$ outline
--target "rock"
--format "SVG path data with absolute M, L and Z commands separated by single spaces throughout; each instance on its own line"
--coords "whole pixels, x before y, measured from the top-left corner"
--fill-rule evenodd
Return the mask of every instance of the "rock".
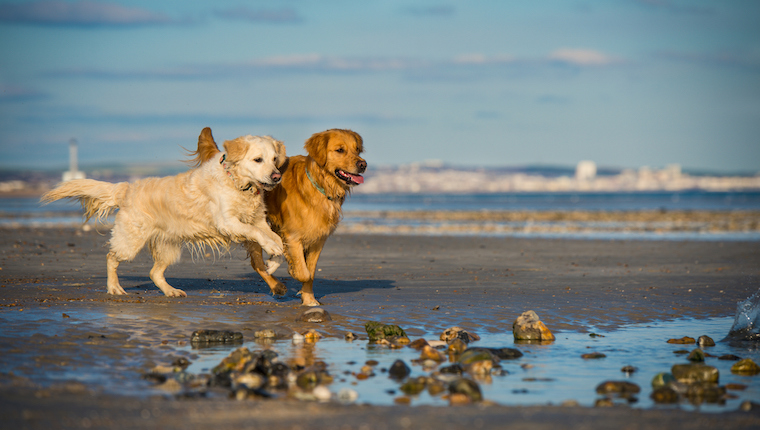
M 689 360 L 693 362 L 704 362 L 705 360 L 705 353 L 700 349 L 696 349 L 692 351 L 691 352 L 687 358 Z
M 582 353 L 581 358 L 586 359 L 595 359 L 606 358 L 606 355 L 602 353 L 596 352 L 591 352 L 593 353 L 589 353 L 583 354 Z
M 354 340 L 357 339 L 357 335 L 351 332 L 347 332 L 344 336 L 344 339 L 349 342 Z
M 232 384 L 231 388 L 235 390 L 240 387 L 242 387 L 253 390 L 258 389 L 264 386 L 267 381 L 263 375 L 256 373 L 246 373 L 235 376 L 232 380 Z
M 191 338 L 191 343 L 233 343 L 242 342 L 243 338 L 242 333 L 238 332 L 214 330 L 199 330 L 192 333 Z
M 718 383 L 719 377 L 718 369 L 712 366 L 701 364 L 677 364 L 671 367 L 671 373 L 676 380 L 683 383 L 690 384 L 700 382 L 707 382 Z
M 614 406 L 614 401 L 613 403 L 612 399 L 606 398 L 600 398 L 602 399 L 597 399 L 594 406 L 597 407 L 610 407 Z
M 437 362 L 443 362 L 447 360 L 447 358 L 444 353 L 427 345 L 422 348 L 420 358 L 422 360 L 433 360 Z
M 621 368 L 621 372 L 628 374 L 630 374 L 634 373 L 639 369 L 635 367 L 630 365 L 628 365 Z
M 710 347 L 715 346 L 715 343 L 713 339 L 708 336 L 704 335 L 698 338 L 697 343 L 700 347 Z
M 410 396 L 418 395 L 425 390 L 427 383 L 427 377 L 420 376 L 416 378 L 411 378 L 405 381 L 400 387 L 401 391 Z
M 741 357 L 731 354 L 727 354 L 718 357 L 719 360 L 723 360 L 736 361 L 741 360 Z
M 683 337 L 679 339 L 670 339 L 666 342 L 668 343 L 673 344 L 692 344 L 696 343 L 696 339 L 686 336 Z
M 456 339 L 460 340 L 467 344 L 471 343 L 469 342 L 480 340 L 479 336 L 473 333 L 468 332 L 460 327 L 455 326 L 447 329 L 440 335 L 440 340 L 450 343 Z
M 731 368 L 731 373 L 737 374 L 745 376 L 752 376 L 756 375 L 760 372 L 760 368 L 751 358 L 746 358 L 735 363 Z
M 312 390 L 312 394 L 316 400 L 321 402 L 325 402 L 330 400 L 332 395 L 329 389 L 323 385 L 319 385 Z
M 469 379 L 465 378 L 461 378 L 451 382 L 449 385 L 449 390 L 450 394 L 462 394 L 466 396 L 471 402 L 478 402 L 482 400 L 482 394 L 480 389 L 477 383 Z
M 320 333 L 312 329 L 310 329 L 300 334 L 304 335 L 304 340 L 307 342 L 314 342 L 318 341 L 321 337 Z
M 172 362 L 172 366 L 182 369 L 186 369 L 191 363 L 187 358 L 183 357 L 178 357 Z
M 724 399 L 726 392 L 725 387 L 721 387 L 714 383 L 700 382 L 689 385 L 686 392 L 686 397 L 693 403 L 697 404 L 705 402 L 708 403 L 717 403 Z
M 464 351 L 458 358 L 457 362 L 465 366 L 479 361 L 488 361 L 493 363 L 493 361 L 499 361 L 499 359 L 493 355 L 490 351 L 484 348 L 472 348 Z
M 655 403 L 669 404 L 673 403 L 677 403 L 679 400 L 679 396 L 677 392 L 671 388 L 666 386 L 663 386 L 656 389 L 652 392 L 650 396 Z
M 467 344 L 462 339 L 456 338 L 449 342 L 447 349 L 449 353 L 455 355 L 459 355 L 467 349 Z
M 299 315 L 296 321 L 312 323 L 321 323 L 327 321 L 332 321 L 330 314 L 325 309 L 318 307 L 313 307 L 308 309 L 307 309 Z
M 462 365 L 458 363 L 454 363 L 454 364 L 447 366 L 442 367 L 439 369 L 439 373 L 449 375 L 462 375 L 465 371 L 463 366 Z
M 760 410 L 760 403 L 756 403 L 749 400 L 746 400 L 740 404 L 739 409 L 740 410 L 744 412 L 747 412 Z
M 355 390 L 348 388 L 342 388 L 337 395 L 337 401 L 343 404 L 348 404 L 355 403 L 358 398 L 358 394 Z
M 669 385 L 676 381 L 672 374 L 662 372 L 664 373 L 659 373 L 654 376 L 651 382 L 653 389 L 661 388 Z
M 493 362 L 490 360 L 483 360 L 471 363 L 465 366 L 465 370 L 472 375 L 482 376 L 486 375 L 490 375 L 491 371 L 493 368 Z
M 262 329 L 264 330 L 256 331 L 254 333 L 254 337 L 258 339 L 272 339 L 276 338 L 276 334 L 274 330 L 270 329 Z
M 304 335 L 301 334 L 296 332 L 297 333 L 293 333 L 292 337 L 292 341 L 294 345 L 295 344 L 299 345 L 304 343 L 305 339 Z
M 390 378 L 397 380 L 402 380 L 408 376 L 411 372 L 411 369 L 402 360 L 398 359 L 391 365 L 388 371 Z
M 613 394 L 623 398 L 629 398 L 641 391 L 640 387 L 636 384 L 625 381 L 606 381 L 596 386 L 596 391 L 598 394 L 607 395 Z
M 523 313 L 513 322 L 513 333 L 515 340 L 555 341 L 555 337 L 549 330 L 544 323 L 540 321 L 538 316 L 534 311 L 530 310 Z
M 381 323 L 370 321 L 365 324 L 365 328 L 371 342 L 381 339 L 400 337 L 406 337 L 406 334 L 403 329 L 396 325 L 385 325 Z
M 522 352 L 517 349 L 504 347 L 502 348 L 494 348 L 474 347 L 469 348 L 469 350 L 478 351 L 487 351 L 497 358 L 501 360 L 508 360 L 517 359 L 523 356 Z
M 423 348 L 425 346 L 429 345 L 427 341 L 425 339 L 421 338 L 410 343 L 409 346 L 414 349 L 419 350 Z

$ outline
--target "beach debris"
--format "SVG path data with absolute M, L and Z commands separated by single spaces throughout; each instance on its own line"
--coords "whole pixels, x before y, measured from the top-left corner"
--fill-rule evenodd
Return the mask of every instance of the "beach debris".
M 741 360 L 732 365 L 731 369 L 731 373 L 747 376 L 752 376 L 756 375 L 760 372 L 760 368 L 750 357 L 745 359 Z
M 685 336 L 681 338 L 676 338 L 670 339 L 666 342 L 668 343 L 673 344 L 695 344 L 696 340 L 691 337 Z
M 708 336 L 704 335 L 700 336 L 697 340 L 697 344 L 701 347 L 710 347 L 715 346 L 715 343 L 713 339 Z
M 365 324 L 365 329 L 369 337 L 370 342 L 375 342 L 381 339 L 389 339 L 407 337 L 403 329 L 397 325 L 386 325 L 378 322 L 370 321 Z
M 397 359 L 393 363 L 388 370 L 389 378 L 396 380 L 402 380 L 408 376 L 411 372 L 411 370 L 407 364 L 403 360 Z
M 590 353 L 586 353 L 581 355 L 582 360 L 583 359 L 599 359 L 604 358 L 607 356 L 603 353 L 597 352 L 592 352 Z
M 705 382 L 718 383 L 719 379 L 719 373 L 718 369 L 712 366 L 701 364 L 677 364 L 672 366 L 671 373 L 676 380 L 683 383 L 690 384 L 700 382 Z
M 698 348 L 691 351 L 687 358 L 689 361 L 696 362 L 704 362 L 705 360 L 705 353 L 700 349 Z
M 545 325 L 544 323 L 540 321 L 538 316 L 534 311 L 530 310 L 521 314 L 513 323 L 513 333 L 515 340 L 553 341 L 555 340 L 555 337 Z
M 440 336 L 440 340 L 450 343 L 458 339 L 462 341 L 467 344 L 474 341 L 480 340 L 480 337 L 476 334 L 469 332 L 458 326 L 454 326 L 443 331 Z
M 302 312 L 297 318 L 296 321 L 312 323 L 322 323 L 328 321 L 332 321 L 332 318 L 328 311 L 320 307 L 311 307 Z
M 197 330 L 191 334 L 191 343 L 231 343 L 242 342 L 243 338 L 242 333 L 223 330 Z
M 760 340 L 760 289 L 749 298 L 741 302 L 737 303 L 737 310 L 734 322 L 728 334 L 728 338 L 732 340 L 737 340 L 756 341 Z

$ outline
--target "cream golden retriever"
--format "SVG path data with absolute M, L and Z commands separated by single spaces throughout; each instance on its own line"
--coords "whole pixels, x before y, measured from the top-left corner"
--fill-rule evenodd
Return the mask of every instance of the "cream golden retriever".
M 282 180 L 279 186 L 265 193 L 268 220 L 273 230 L 282 237 L 290 275 L 302 283 L 301 296 L 302 304 L 310 306 L 320 305 L 314 296 L 313 283 L 318 259 L 326 241 L 336 228 L 342 216 L 342 205 L 351 188 L 364 182 L 363 175 L 368 165 L 360 155 L 363 151 L 363 141 L 360 135 L 350 130 L 332 129 L 312 135 L 304 144 L 308 156 L 291 156 L 282 168 Z M 281 295 L 287 292 L 286 287 L 272 275 L 277 264 L 276 256 L 265 265 L 262 255 L 262 246 L 254 242 L 245 242 L 251 258 L 251 265 L 267 283 L 274 294 Z M 204 162 L 217 156 L 218 150 L 210 133 L 199 138 L 199 146 L 196 152 L 198 162 Z
M 169 285 L 164 276 L 166 268 L 179 260 L 184 242 L 196 247 L 229 247 L 231 242 L 254 242 L 274 256 L 283 254 L 283 243 L 267 224 L 262 191 L 274 189 L 281 181 L 282 176 L 278 168 L 286 159 L 284 144 L 272 138 L 248 135 L 224 142 L 224 152 L 188 171 L 174 176 L 159 178 L 147 178 L 132 182 L 110 183 L 86 179 L 74 180 L 60 184 L 41 198 L 45 203 L 65 198 L 75 198 L 81 202 L 87 219 L 96 216 L 101 220 L 117 208 L 107 261 L 107 293 L 119 295 L 126 294 L 118 281 L 117 268 L 122 261 L 131 261 L 147 243 L 155 262 L 149 277 L 165 295 L 171 297 L 185 297 L 186 293 Z M 199 137 L 199 141 L 211 134 L 207 128 Z

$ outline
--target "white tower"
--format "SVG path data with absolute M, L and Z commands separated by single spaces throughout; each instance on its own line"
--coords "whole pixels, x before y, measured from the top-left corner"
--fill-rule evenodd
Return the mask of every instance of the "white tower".
M 85 179 L 85 175 L 84 172 L 78 171 L 78 150 L 77 143 L 76 139 L 72 138 L 69 143 L 69 170 L 64 172 L 62 179 L 64 182 L 75 179 Z

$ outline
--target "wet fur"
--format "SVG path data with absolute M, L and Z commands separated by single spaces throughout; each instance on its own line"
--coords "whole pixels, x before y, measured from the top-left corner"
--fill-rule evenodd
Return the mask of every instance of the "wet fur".
M 44 203 L 66 198 L 78 199 L 82 204 L 87 220 L 94 216 L 101 220 L 118 209 L 110 241 L 110 251 L 107 257 L 107 290 L 109 294 L 127 294 L 119 283 L 116 270 L 120 262 L 132 260 L 147 243 L 155 262 L 149 276 L 167 297 L 185 297 L 186 293 L 169 285 L 164 277 L 165 268 L 179 260 L 182 245 L 187 243 L 194 247 L 228 247 L 231 242 L 256 242 L 275 255 L 283 253 L 282 241 L 267 224 L 262 190 L 274 186 L 280 181 L 280 173 L 277 167 L 286 158 L 284 144 L 269 137 L 244 136 L 224 143 L 225 153 L 225 165 L 220 163 L 221 155 L 197 164 L 198 167 L 174 176 L 159 178 L 147 178 L 133 182 L 110 183 L 87 179 L 69 181 L 59 185 L 41 198 Z
M 334 170 L 340 169 L 353 174 L 362 174 L 366 168 L 366 162 L 359 156 L 363 151 L 363 142 L 360 135 L 350 130 L 333 129 L 314 134 L 304 143 L 308 156 L 291 156 L 282 168 L 283 178 L 280 186 L 265 194 L 267 209 L 267 218 L 272 228 L 283 240 L 289 273 L 295 279 L 302 283 L 301 298 L 304 305 L 319 305 L 313 293 L 313 284 L 317 263 L 325 242 L 335 230 L 342 216 L 342 205 L 352 186 L 337 177 Z M 272 275 L 271 264 L 269 272 L 263 259 L 261 247 L 252 241 L 245 244 L 250 254 L 252 267 L 267 283 L 274 294 L 286 294 L 287 288 Z M 197 162 L 201 162 L 215 156 L 216 143 L 211 139 L 199 139 L 199 147 L 195 153 Z M 324 190 L 324 194 L 313 185 L 305 173 L 307 169 L 316 183 Z M 340 147 L 344 152 L 337 152 Z

